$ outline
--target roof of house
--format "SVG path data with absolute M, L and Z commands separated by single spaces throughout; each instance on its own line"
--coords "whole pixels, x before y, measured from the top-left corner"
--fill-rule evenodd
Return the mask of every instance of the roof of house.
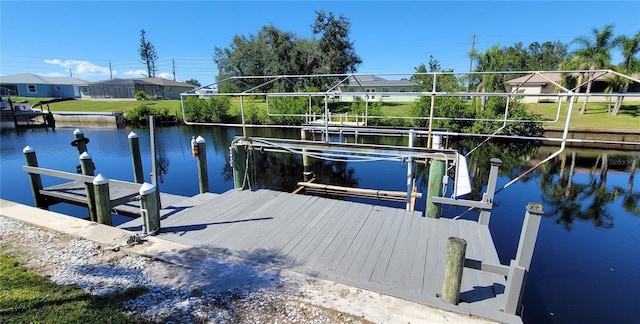
M 549 84 L 551 81 L 555 82 L 560 83 L 562 76 L 562 72 L 554 72 L 552 73 L 541 73 L 531 74 L 516 78 L 506 81 L 507 84 L 512 85 L 527 85 L 532 86 Z M 612 72 L 597 71 L 595 77 L 594 81 L 606 81 L 606 79 L 614 76 Z M 577 77 L 578 73 L 571 73 Z M 633 76 L 637 78 L 637 74 Z
M 400 86 L 409 87 L 414 86 L 414 83 L 409 80 L 403 80 L 405 79 L 397 80 L 389 80 L 373 75 L 353 75 L 355 76 L 350 76 L 344 84 L 350 86 L 357 86 L 362 85 L 363 87 L 370 86 Z
M 28 73 L 9 75 L 4 76 L 0 76 L 0 84 L 39 84 L 62 85 L 77 85 L 86 84 L 87 81 L 75 78 L 69 77 L 49 77 L 43 76 Z
M 128 79 L 117 78 L 94 82 L 89 83 L 85 83 L 85 85 L 155 85 L 166 86 L 181 87 L 196 88 L 192 84 L 170 80 L 165 79 L 157 77 L 151 78 L 126 78 Z

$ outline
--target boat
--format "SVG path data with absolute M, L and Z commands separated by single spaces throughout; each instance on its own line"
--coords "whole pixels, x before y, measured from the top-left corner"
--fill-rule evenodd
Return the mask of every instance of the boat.
M 3 88 L 0 91 L 0 129 L 7 129 L 29 128 L 40 127 L 48 127 L 55 128 L 55 121 L 50 110 L 45 112 L 42 108 L 37 109 L 26 101 L 13 101 L 11 98 L 9 89 Z

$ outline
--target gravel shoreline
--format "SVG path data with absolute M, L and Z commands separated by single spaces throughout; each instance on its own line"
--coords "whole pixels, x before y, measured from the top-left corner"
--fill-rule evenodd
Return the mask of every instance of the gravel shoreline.
M 371 323 L 360 316 L 351 315 L 308 303 L 299 298 L 302 294 L 293 287 L 278 280 L 278 272 L 248 264 L 234 264 L 230 268 L 229 261 L 213 256 L 205 258 L 195 267 L 190 269 L 147 257 L 128 255 L 124 252 L 105 249 L 91 241 L 42 229 L 0 216 L 0 242 L 22 253 L 21 264 L 60 285 L 76 285 L 92 295 L 104 295 L 123 291 L 129 288 L 144 286 L 149 291 L 132 300 L 124 301 L 124 309 L 134 318 L 163 323 L 326 323 Z M 212 271 L 231 269 L 236 277 L 248 273 L 260 273 L 259 278 L 239 289 L 227 287 L 238 283 L 233 280 L 226 285 L 210 285 L 193 274 L 200 272 L 203 278 Z M 265 282 L 275 282 L 268 286 Z

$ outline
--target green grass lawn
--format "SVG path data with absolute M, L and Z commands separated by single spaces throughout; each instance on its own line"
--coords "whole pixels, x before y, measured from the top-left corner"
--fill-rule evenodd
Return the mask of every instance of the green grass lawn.
M 631 130 L 640 130 L 640 103 L 636 102 L 623 104 L 618 115 L 614 116 L 610 115 L 607 111 L 607 103 L 588 103 L 585 114 L 580 114 L 579 112 L 582 106 L 581 102 L 574 104 L 573 111 L 571 117 L 570 129 L 608 129 Z M 558 103 L 539 103 L 528 105 L 528 109 L 533 112 L 542 116 L 544 120 L 551 121 L 555 120 L 557 115 L 558 107 Z M 558 121 L 551 123 L 545 123 L 543 126 L 564 127 L 568 110 L 569 103 L 563 103 L 560 109 L 560 115 Z
M 7 246 L 0 245 L 0 323 L 133 323 L 140 322 L 131 319 L 123 310 L 121 301 L 135 296 L 144 292 L 144 288 L 131 289 L 122 295 L 114 295 L 103 297 L 93 296 L 74 286 L 59 286 L 20 266 L 19 258 L 7 252 Z
M 582 103 L 574 103 L 574 111 L 572 115 L 570 128 L 579 129 L 609 129 L 636 130 L 640 129 L 640 102 L 624 103 L 618 116 L 611 116 L 607 111 L 607 103 L 589 103 L 585 114 L 579 114 Z M 49 104 L 51 111 L 84 111 L 107 112 L 127 112 L 140 105 L 144 104 L 163 109 L 168 109 L 169 113 L 181 116 L 181 100 L 112 101 L 71 100 Z M 558 105 L 554 103 L 528 104 L 528 109 L 532 112 L 541 115 L 547 121 L 555 120 Z M 384 116 L 408 116 L 412 103 L 384 103 L 380 110 Z M 266 116 L 266 102 L 261 99 L 253 100 L 245 98 L 244 103 L 247 110 L 251 109 L 258 110 L 257 116 Z M 563 127 L 566 119 L 568 103 L 562 103 L 559 120 L 552 123 L 545 123 L 544 126 Z M 349 103 L 330 103 L 330 110 L 339 113 L 349 111 Z M 230 114 L 240 116 L 240 99 L 233 98 Z M 33 104 L 46 98 L 18 98 L 14 100 L 27 100 Z
M 49 108 L 54 112 L 59 111 L 78 111 L 101 112 L 126 112 L 131 110 L 140 105 L 144 104 L 160 108 L 167 108 L 172 115 L 177 111 L 181 111 L 181 104 L 180 100 L 148 100 L 144 101 L 126 100 L 107 100 L 103 101 L 81 100 L 70 100 L 68 101 L 57 102 L 49 104 Z M 47 100 L 51 98 L 34 98 L 12 97 L 15 101 L 26 100 L 31 104 L 35 104 L 40 101 Z M 44 109 L 48 108 L 45 104 Z

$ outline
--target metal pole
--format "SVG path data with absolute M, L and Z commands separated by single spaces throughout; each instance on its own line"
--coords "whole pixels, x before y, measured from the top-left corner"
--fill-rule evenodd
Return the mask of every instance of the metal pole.
M 412 205 L 413 180 L 413 168 L 412 157 L 409 155 L 407 165 L 407 186 L 406 209 L 408 211 L 412 211 Z M 413 149 L 414 143 L 414 130 L 410 128 L 409 132 L 408 147 Z
M 151 179 L 152 183 L 156 189 L 157 203 L 158 209 L 161 209 L 161 202 L 159 193 L 159 189 L 158 182 L 156 152 L 157 154 L 156 148 L 155 125 L 155 116 L 150 115 L 149 118 L 150 135 L 151 153 L 151 161 L 152 165 L 151 170 Z
M 431 149 L 432 147 L 432 137 L 433 121 L 433 117 L 435 105 L 435 101 L 436 95 L 435 96 L 436 88 L 436 82 L 437 80 L 436 75 L 438 75 L 434 73 L 434 77 L 432 91 L 431 95 L 430 110 L 429 120 L 428 131 L 428 139 L 427 148 Z
M 244 100 L 243 102 L 244 96 L 240 96 L 241 117 L 242 122 L 243 136 L 245 138 L 247 138 L 247 135 L 245 123 L 244 104 Z
M 144 178 L 141 157 L 139 141 L 138 135 L 133 131 L 128 134 L 128 137 L 134 174 L 134 178 L 136 183 L 144 183 Z

